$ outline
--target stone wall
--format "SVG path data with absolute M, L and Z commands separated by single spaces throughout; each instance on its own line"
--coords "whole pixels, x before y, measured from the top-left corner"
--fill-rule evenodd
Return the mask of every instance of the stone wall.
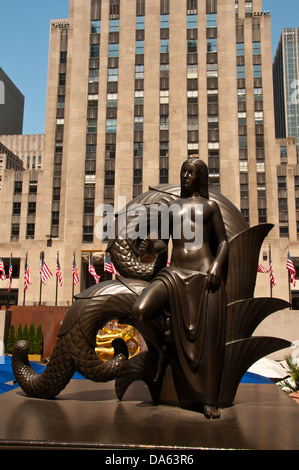
M 57 333 L 60 327 L 60 325 L 66 314 L 69 308 L 70 307 L 58 307 L 36 306 L 11 306 L 9 312 L 12 313 L 7 315 L 8 320 L 12 326 L 13 324 L 17 332 L 17 329 L 20 323 L 23 327 L 27 322 L 28 328 L 32 322 L 36 328 L 40 322 L 42 326 L 43 336 L 43 356 L 48 357 L 51 355 L 57 339 Z

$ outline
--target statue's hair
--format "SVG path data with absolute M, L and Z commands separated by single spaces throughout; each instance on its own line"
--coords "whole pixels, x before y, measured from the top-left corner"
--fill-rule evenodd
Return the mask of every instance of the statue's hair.
M 197 189 L 200 195 L 201 196 L 208 199 L 209 198 L 208 181 L 209 180 L 208 173 L 208 168 L 206 164 L 201 160 L 197 158 L 193 157 L 188 159 L 182 164 L 182 168 L 187 163 L 191 164 L 195 166 L 198 172 L 198 177 L 199 175 Z

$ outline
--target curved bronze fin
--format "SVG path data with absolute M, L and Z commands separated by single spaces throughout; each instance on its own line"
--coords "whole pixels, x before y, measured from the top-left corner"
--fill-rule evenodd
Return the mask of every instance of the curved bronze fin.
M 140 380 L 144 381 L 148 387 L 154 403 L 158 403 L 162 385 L 161 381 L 154 382 L 156 367 L 157 369 L 158 354 L 153 351 L 144 351 L 123 364 L 116 378 L 115 387 L 116 394 L 118 399 L 121 400 L 129 386 L 135 381 Z
M 228 304 L 238 300 L 248 299 L 253 297 L 254 293 L 260 251 L 262 243 L 269 232 L 274 226 L 271 224 L 262 224 L 250 228 L 233 237 L 230 242 L 229 259 L 229 268 L 226 286 L 227 302 Z
M 242 378 L 250 366 L 258 360 L 267 355 L 284 348 L 290 347 L 291 343 L 288 341 L 282 339 L 270 337 L 257 337 L 257 336 L 236 341 L 226 344 L 224 366 L 219 396 L 219 406 L 231 406 L 233 403 L 237 389 Z
M 277 311 L 290 307 L 289 303 L 283 300 L 274 298 L 251 298 L 237 301 L 227 305 L 226 337 L 226 343 L 240 339 L 250 337 L 259 324 L 268 316 Z

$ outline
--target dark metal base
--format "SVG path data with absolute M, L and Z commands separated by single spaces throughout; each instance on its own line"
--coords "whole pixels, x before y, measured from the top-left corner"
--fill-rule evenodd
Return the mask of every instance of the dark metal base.
M 260 450 L 299 450 L 299 407 L 297 403 L 278 389 L 275 384 L 254 384 L 240 383 L 234 407 L 222 410 L 221 419 L 207 420 L 203 414 L 163 405 L 157 406 L 153 405 L 147 388 L 143 382 L 136 382 L 130 386 L 121 402 L 116 399 L 113 382 L 101 384 L 83 380 L 73 380 L 55 400 L 30 399 L 18 388 L 0 396 L 0 450 L 11 449 L 71 449 L 75 450 L 106 449 L 117 451 L 123 449 L 161 449 L 176 450 L 181 449 L 190 454 L 194 450 L 209 449 Z

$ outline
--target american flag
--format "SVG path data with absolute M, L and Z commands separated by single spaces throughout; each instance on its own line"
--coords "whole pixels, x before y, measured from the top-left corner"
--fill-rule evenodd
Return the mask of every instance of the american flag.
M 75 286 L 79 285 L 79 279 L 76 263 L 75 259 L 74 257 L 73 264 L 73 283 Z
M 96 283 L 98 284 L 100 280 L 100 276 L 98 276 L 95 270 L 92 260 L 91 255 L 89 257 L 89 262 L 88 271 L 94 278 Z
M 12 286 L 12 276 L 13 270 L 12 261 L 12 257 L 10 257 L 9 266 L 9 284 L 8 291 L 11 292 Z
M 290 277 L 294 287 L 296 286 L 296 272 L 292 259 L 290 255 L 289 251 L 288 249 L 287 258 L 287 262 L 286 267 L 289 271 Z
M 110 260 L 106 253 L 105 252 L 104 265 L 104 271 L 109 272 L 115 274 L 119 274 L 112 262 Z
M 62 286 L 63 282 L 62 278 L 62 274 L 59 261 L 58 256 L 57 256 L 56 273 L 57 278 L 58 276 L 59 285 Z
M 5 270 L 4 265 L 2 258 L 0 258 L 0 271 L 1 275 L 0 277 L 2 281 L 6 280 Z
M 27 262 L 27 255 L 26 257 L 25 263 L 24 280 L 24 290 L 25 292 L 31 283 L 29 269 Z
M 268 273 L 269 271 L 268 269 L 261 264 L 259 264 L 258 267 L 258 272 L 263 273 Z
M 43 255 L 41 256 L 40 265 L 40 269 L 41 281 L 43 284 L 49 279 L 52 277 L 52 274 L 45 262 L 44 259 Z
M 269 263 L 270 279 L 271 285 L 274 286 L 276 285 L 276 282 L 273 270 L 271 255 L 269 252 Z

